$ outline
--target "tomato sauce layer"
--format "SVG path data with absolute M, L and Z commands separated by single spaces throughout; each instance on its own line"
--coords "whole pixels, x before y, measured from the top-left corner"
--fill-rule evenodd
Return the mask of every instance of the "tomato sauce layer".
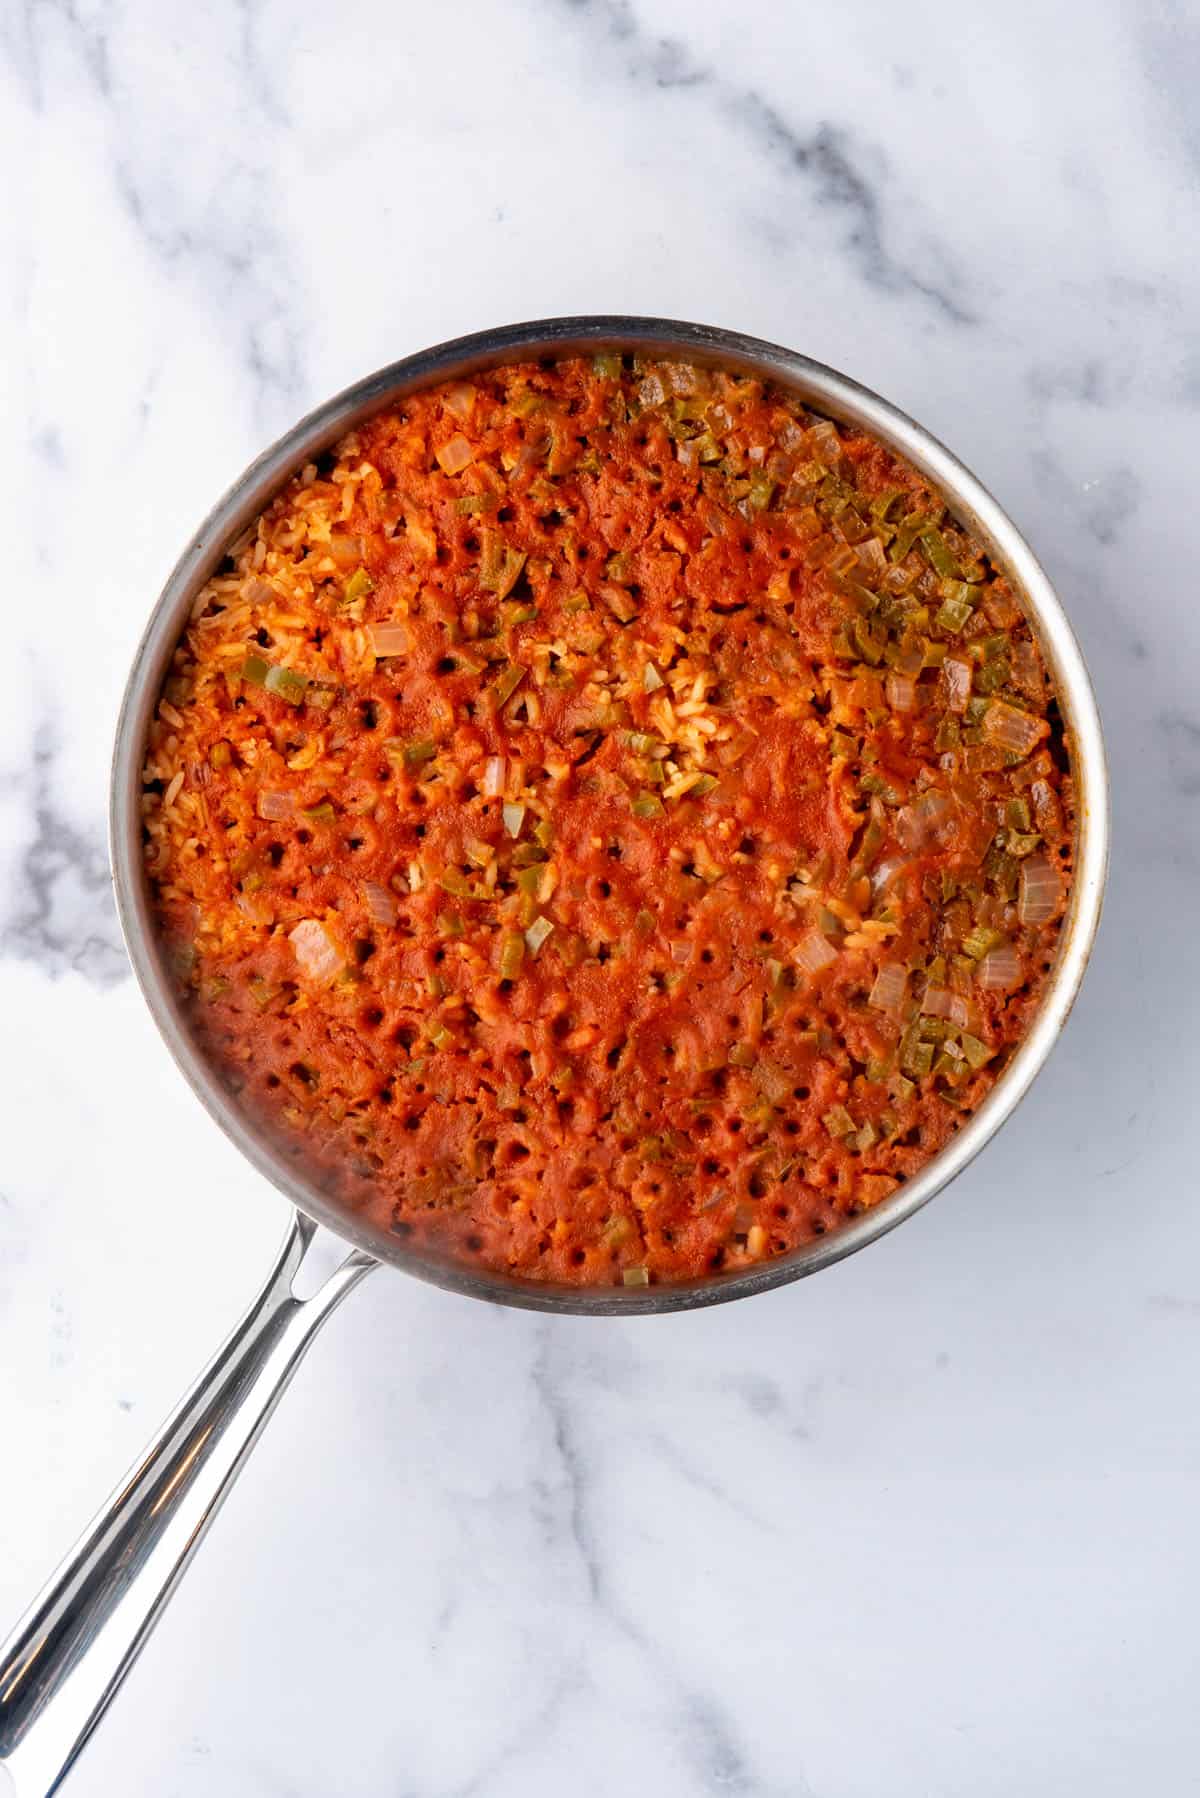
M 992 1087 L 1039 1004 L 1069 887 L 1073 804 L 1068 743 L 1038 646 L 1009 582 L 926 482 L 878 441 L 813 414 L 785 392 L 743 375 L 605 353 L 593 359 L 514 365 L 421 393 L 380 414 L 285 487 L 201 594 L 168 675 L 146 748 L 144 813 L 147 875 L 193 1029 L 242 1106 L 340 1204 L 434 1254 L 464 1257 L 530 1280 L 632 1286 L 676 1281 L 771 1260 L 878 1204 L 933 1157 Z

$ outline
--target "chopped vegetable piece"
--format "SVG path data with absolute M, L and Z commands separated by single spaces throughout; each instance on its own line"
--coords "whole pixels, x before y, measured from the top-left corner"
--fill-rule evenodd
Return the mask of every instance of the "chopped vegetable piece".
M 1023 758 L 1050 732 L 1046 721 L 1001 701 L 993 701 L 984 713 L 982 727 L 985 741 Z
M 889 551 L 889 558 L 894 563 L 902 561 L 909 553 L 924 527 L 927 520 L 919 513 L 915 512 L 903 519 L 897 530 Z
M 793 955 L 794 962 L 806 975 L 813 976 L 819 974 L 832 965 L 838 958 L 838 951 L 819 930 L 810 930 L 798 943 Z
M 899 1012 L 904 999 L 907 983 L 907 970 L 902 963 L 888 963 L 880 966 L 869 997 L 869 1005 L 886 1012 Z
M 527 670 L 521 665 L 509 662 L 504 667 L 493 684 L 493 689 L 498 707 L 502 707 L 510 699 L 526 676 Z
M 486 763 L 482 790 L 487 797 L 498 797 L 504 793 L 507 781 L 507 760 L 501 756 L 489 757 Z
M 628 1287 L 639 1287 L 648 1286 L 650 1282 L 649 1270 L 644 1266 L 626 1267 L 622 1274 L 623 1284 Z
M 829 1135 L 838 1138 L 845 1137 L 855 1128 L 854 1121 L 847 1109 L 842 1105 L 837 1105 L 826 1112 L 822 1120 Z
M 986 926 L 977 926 L 963 939 L 962 952 L 973 960 L 979 961 L 989 950 L 1002 941 L 1001 932 Z
M 973 609 L 970 603 L 964 600 L 946 600 L 940 607 L 934 619 L 935 627 L 948 634 L 958 635 L 971 618 Z
M 407 654 L 411 641 L 408 628 L 403 622 L 373 624 L 370 628 L 373 648 L 377 657 L 384 658 Z
M 949 794 L 939 789 L 929 789 L 909 804 L 901 808 L 896 815 L 896 832 L 902 846 L 911 852 L 916 852 L 947 840 L 954 827 L 956 817 L 954 804 Z
M 989 951 L 979 963 L 976 978 L 980 987 L 985 990 L 1013 991 L 1023 982 L 1023 971 L 1018 953 L 1012 943 L 1004 942 Z
M 1063 900 L 1064 884 L 1058 869 L 1043 855 L 1032 855 L 1022 863 L 1018 907 L 1020 922 L 1026 926 L 1044 925 L 1057 915 Z
M 552 933 L 554 928 L 553 924 L 543 916 L 537 916 L 524 932 L 524 939 L 532 956 L 537 957 L 543 945 Z
M 521 575 L 527 559 L 525 553 L 510 548 L 505 551 L 502 565 L 494 584 L 498 598 L 503 599 L 512 591 Z
M 460 473 L 474 461 L 475 452 L 469 440 L 460 432 L 452 437 L 436 451 L 436 459 L 445 473 L 453 475 Z
M 269 821 L 281 821 L 292 816 L 295 809 L 295 799 L 293 793 L 269 790 L 259 791 L 256 803 L 256 810 L 259 817 Z
M 501 978 L 511 980 L 516 978 L 520 971 L 524 960 L 526 945 L 526 937 L 518 931 L 502 932 L 499 963 L 499 971 Z
M 971 695 L 973 672 L 971 663 L 963 657 L 947 656 L 942 664 L 943 676 L 946 685 L 947 701 L 950 711 L 960 715 L 964 712 Z
M 375 881 L 364 881 L 363 886 L 363 893 L 370 916 L 375 923 L 390 927 L 396 923 L 398 913 L 394 895 L 388 888 Z
M 271 667 L 263 683 L 266 689 L 291 705 L 298 706 L 303 703 L 307 683 L 305 677 L 283 667 Z
M 477 388 L 469 382 L 460 382 L 448 387 L 444 391 L 443 399 L 446 410 L 461 422 L 466 423 L 472 419 L 477 397 Z
M 341 971 L 345 964 L 345 959 L 324 923 L 313 918 L 299 922 L 288 934 L 300 969 L 305 976 L 319 985 L 328 985 Z
M 610 585 L 604 588 L 602 596 L 612 612 L 623 623 L 628 623 L 638 616 L 638 605 L 631 595 L 622 588 Z
M 505 829 L 510 838 L 516 839 L 520 836 L 526 812 L 526 808 L 523 804 L 505 803 L 502 808 L 502 817 Z
M 935 1050 L 932 1043 L 917 1038 L 904 1049 L 901 1056 L 902 1064 L 915 1081 L 926 1078 L 932 1071 Z
M 653 662 L 647 662 L 643 672 L 643 687 L 645 691 L 650 692 L 663 688 L 664 683 Z
M 365 568 L 361 566 L 350 577 L 343 590 L 342 605 L 349 606 L 373 591 L 374 585 L 371 577 Z
M 950 578 L 958 573 L 957 564 L 939 529 L 933 526 L 928 526 L 921 531 L 921 543 L 932 566 L 939 575 Z
M 631 803 L 631 810 L 634 816 L 645 819 L 664 816 L 664 809 L 662 801 L 656 794 L 643 790 L 636 795 Z
M 410 769 L 417 769 L 435 758 L 437 754 L 437 746 L 429 739 L 418 739 L 402 746 L 401 755 L 404 765 Z
M 266 682 L 271 666 L 260 656 L 252 654 L 247 656 L 241 666 L 240 672 L 242 679 L 256 685 L 263 686 Z

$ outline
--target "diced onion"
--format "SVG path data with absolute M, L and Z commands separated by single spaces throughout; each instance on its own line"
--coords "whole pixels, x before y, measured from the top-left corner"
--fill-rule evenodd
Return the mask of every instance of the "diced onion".
M 291 817 L 294 812 L 294 796 L 290 793 L 266 790 L 259 793 L 257 797 L 256 809 L 259 817 L 269 821 L 280 821 Z
M 1018 910 L 1021 923 L 1025 925 L 1038 925 L 1048 922 L 1056 915 L 1062 900 L 1063 882 L 1059 871 L 1044 855 L 1031 855 L 1021 863 Z
M 1020 756 L 1026 756 L 1048 732 L 1048 726 L 1044 721 L 1002 701 L 992 701 L 984 715 L 982 726 L 984 739 L 997 747 Z
M 1044 680 L 1041 659 L 1035 643 L 1028 640 L 1021 640 L 1014 645 L 1011 655 L 1012 682 L 1021 691 L 1035 700 L 1043 698 Z
M 964 712 L 971 695 L 972 681 L 972 668 L 969 662 L 961 658 L 948 656 L 943 663 L 943 672 L 947 693 L 947 702 L 950 712 L 960 715 Z
M 928 984 L 921 1001 L 921 1011 L 923 1015 L 947 1019 L 951 1014 L 953 998 L 950 988 L 944 985 Z
M 836 471 L 842 462 L 843 444 L 835 426 L 829 420 L 819 420 L 808 431 L 805 446 L 815 460 L 824 467 Z
M 938 789 L 930 789 L 900 809 L 896 815 L 896 833 L 903 847 L 910 851 L 917 851 L 943 839 L 952 823 L 955 815 L 953 802 L 948 794 Z
M 340 567 L 354 568 L 362 561 L 362 540 L 356 536 L 333 536 L 330 541 L 327 552 Z
M 374 652 L 377 657 L 385 657 L 405 654 L 409 648 L 410 642 L 407 626 L 402 622 L 374 624 L 370 628 Z
M 1062 813 L 1057 794 L 1046 780 L 1035 780 L 1029 790 L 1036 824 L 1039 832 L 1049 837 L 1057 834 L 1062 829 Z
M 838 952 L 821 932 L 814 929 L 809 931 L 796 947 L 793 958 L 797 966 L 804 972 L 816 976 L 838 959 Z
M 387 926 L 395 925 L 397 917 L 397 911 L 394 898 L 389 889 L 374 881 L 365 881 L 363 885 L 363 893 L 369 913 L 375 922 Z
M 910 868 L 911 863 L 907 857 L 890 856 L 877 864 L 871 872 L 871 886 L 873 895 L 877 896 L 891 887 L 901 875 Z
M 902 963 L 881 964 L 869 997 L 869 1003 L 872 1007 L 887 1012 L 898 1012 L 903 1002 L 907 981 L 907 970 Z
M 443 398 L 446 409 L 461 422 L 465 423 L 469 421 L 473 413 L 476 397 L 476 388 L 469 383 L 460 383 L 445 389 Z
M 999 945 L 988 952 L 978 964 L 976 977 L 979 987 L 984 990 L 1011 991 L 1020 985 L 1023 978 L 1023 972 L 1020 959 L 1013 945 L 1007 942 Z
M 508 835 L 514 839 L 519 838 L 526 813 L 526 808 L 523 804 L 505 803 L 502 808 L 502 815 L 505 829 Z
M 318 920 L 308 919 L 298 923 L 288 935 L 301 970 L 309 979 L 326 986 L 340 973 L 344 964 L 342 956 L 324 924 Z
M 474 449 L 468 439 L 461 433 L 457 433 L 435 452 L 437 461 L 445 473 L 452 474 L 460 473 L 474 461 Z
M 506 781 L 506 759 L 500 755 L 488 758 L 485 767 L 483 785 L 484 795 L 490 797 L 498 797 L 504 792 Z
M 536 957 L 547 938 L 551 935 L 554 927 L 551 922 L 542 916 L 538 916 L 525 931 L 525 940 L 532 955 Z
M 652 662 L 647 662 L 643 675 L 643 687 L 646 692 L 654 691 L 663 687 L 664 683 L 655 666 Z
M 947 1016 L 960 1029 L 973 1032 L 977 1030 L 979 1021 L 975 1006 L 961 993 L 952 993 Z
M 888 564 L 883 547 L 878 538 L 870 537 L 856 547 L 857 558 L 868 574 L 881 578 L 887 572 Z
M 902 713 L 910 713 L 916 708 L 917 694 L 916 681 L 909 675 L 891 672 L 886 679 L 886 691 L 888 703 L 892 710 Z

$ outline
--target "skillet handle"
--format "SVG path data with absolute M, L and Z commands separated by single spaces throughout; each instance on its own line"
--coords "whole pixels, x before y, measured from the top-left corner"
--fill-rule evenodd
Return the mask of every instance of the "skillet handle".
M 317 1230 L 312 1222 L 296 1212 L 273 1269 L 245 1315 L 0 1649 L 0 1798 L 43 1798 L 57 1790 L 126 1675 L 314 1335 L 338 1303 L 377 1263 L 363 1251 L 353 1251 L 311 1298 L 300 1300 L 292 1288 Z

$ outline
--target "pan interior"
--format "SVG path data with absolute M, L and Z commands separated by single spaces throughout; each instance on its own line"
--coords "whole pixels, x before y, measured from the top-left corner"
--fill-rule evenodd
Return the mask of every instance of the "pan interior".
M 1099 719 L 1086 667 L 1055 592 L 1017 528 L 973 475 L 918 423 L 847 377 L 791 351 L 732 332 L 677 321 L 599 316 L 517 324 L 437 346 L 372 374 L 306 417 L 251 465 L 207 516 L 166 582 L 136 654 L 118 719 L 110 799 L 111 852 L 118 911 L 134 971 L 159 1029 L 188 1083 L 211 1115 L 259 1171 L 309 1216 L 378 1258 L 464 1295 L 540 1310 L 601 1315 L 656 1313 L 713 1304 L 762 1292 L 816 1271 L 871 1242 L 915 1212 L 964 1168 L 1016 1107 L 1056 1041 L 1080 984 L 1098 922 L 1107 861 L 1107 777 Z M 1070 733 L 1079 801 L 1074 886 L 1055 965 L 1035 1023 L 987 1099 L 947 1146 L 914 1177 L 878 1206 L 836 1231 L 763 1265 L 686 1283 L 643 1288 L 571 1287 L 534 1282 L 419 1253 L 334 1203 L 306 1176 L 299 1149 L 288 1155 L 270 1143 L 237 1106 L 193 1041 L 159 952 L 141 851 L 140 777 L 145 738 L 164 674 L 191 607 L 228 547 L 300 468 L 371 414 L 417 390 L 513 360 L 595 351 L 602 348 L 675 356 L 764 376 L 840 423 L 862 427 L 892 448 L 940 488 L 953 514 L 987 545 L 1022 597 L 1054 677 Z

